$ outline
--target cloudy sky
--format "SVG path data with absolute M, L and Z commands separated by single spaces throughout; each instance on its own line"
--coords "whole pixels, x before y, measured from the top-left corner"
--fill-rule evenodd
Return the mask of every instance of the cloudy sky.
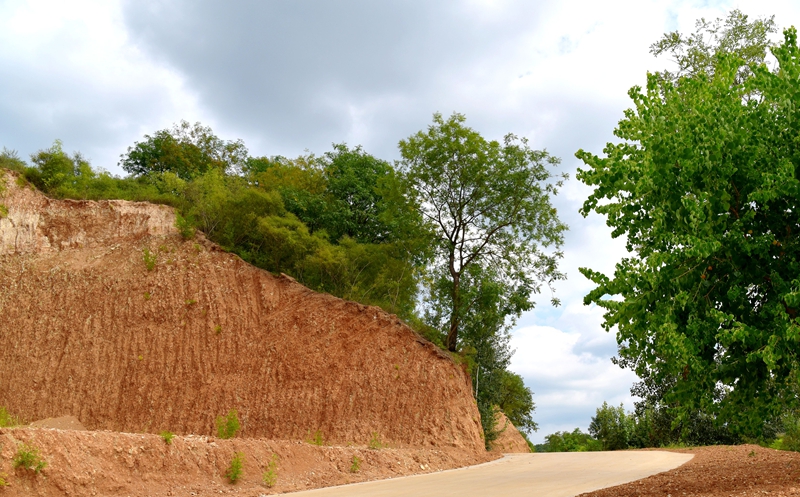
M 307 151 L 323 154 L 335 142 L 363 145 L 368 152 L 391 161 L 398 158 L 397 141 L 429 125 L 433 112 L 466 114 L 468 124 L 486 137 L 498 139 L 508 132 L 527 137 L 535 148 L 544 148 L 563 159 L 561 169 L 573 177 L 555 200 L 562 217 L 570 226 L 563 265 L 569 279 L 556 288 L 563 306 L 553 309 L 544 294 L 536 310 L 523 316 L 512 340 L 517 351 L 512 366 L 534 391 L 540 430 L 531 437 L 537 442 L 556 430 L 586 429 L 596 407 L 605 400 L 632 408 L 629 389 L 636 376 L 611 364 L 616 348 L 615 335 L 602 331 L 599 309 L 582 306 L 582 296 L 592 287 L 576 270 L 583 265 L 609 272 L 624 253 L 624 243 L 611 239 L 601 217 L 582 218 L 577 212 L 588 190 L 574 179 L 579 148 L 599 153 L 629 104 L 627 89 L 644 82 L 647 71 L 669 67 L 670 60 L 652 58 L 648 47 L 668 30 L 691 31 L 697 18 L 719 18 L 735 7 L 754 17 L 774 15 L 779 27 L 800 26 L 800 1 L 528 0 L 399 1 L 349 0 L 224 1 L 190 0 L 114 1 L 109 0 L 35 1 L 0 0 L 0 144 L 27 156 L 61 138 L 67 151 L 81 151 L 95 166 L 120 174 L 117 159 L 136 139 L 184 119 L 209 125 L 224 139 L 243 138 L 252 154 L 296 156 Z

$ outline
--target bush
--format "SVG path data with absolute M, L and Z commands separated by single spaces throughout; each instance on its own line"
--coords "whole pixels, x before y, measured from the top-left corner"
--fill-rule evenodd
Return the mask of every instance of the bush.
M 143 250 L 143 260 L 148 271 L 153 271 L 155 268 L 157 260 L 157 255 L 149 250 L 146 246 Z
M 191 221 L 185 218 L 179 214 L 176 214 L 175 226 L 184 240 L 188 240 L 194 238 L 195 234 L 195 230 L 194 225 Z
M 602 406 L 596 410 L 596 416 L 592 418 L 589 428 L 590 434 L 602 443 L 603 450 L 620 450 L 628 448 L 629 444 L 629 440 L 634 430 L 634 416 L 626 414 L 622 404 L 618 407 L 613 407 L 604 402 Z
M 167 431 L 162 431 L 160 434 L 161 437 L 167 445 L 171 445 L 173 437 L 175 436 L 173 432 Z
M 323 435 L 321 430 L 316 430 L 316 431 L 313 436 L 311 436 L 309 431 L 309 439 L 307 440 L 309 444 L 320 446 L 324 445 L 325 441 L 324 443 Z
M 567 431 L 550 434 L 545 437 L 546 443 L 536 447 L 536 451 L 547 452 L 576 452 L 597 451 L 602 450 L 602 443 L 596 440 L 586 433 L 583 433 L 579 428 L 575 428 L 571 433 Z
M 5 473 L 0 473 L 0 488 L 6 487 L 10 485 L 6 480 L 7 476 Z
M 381 442 L 380 435 L 376 432 L 374 432 L 369 442 L 368 446 L 370 449 L 377 450 L 384 448 L 386 446 Z
M 225 439 L 229 439 L 235 437 L 240 428 L 240 423 L 238 417 L 238 413 L 236 409 L 231 409 L 225 417 L 221 416 L 217 417 L 216 422 L 218 438 Z
M 360 470 L 360 465 L 362 461 L 360 458 L 355 455 L 353 455 L 350 470 L 351 473 L 358 473 Z
M 243 452 L 236 452 L 232 459 L 230 464 L 225 474 L 228 479 L 232 484 L 237 482 L 241 478 L 243 470 L 245 459 Z
M 21 444 L 18 449 L 12 460 L 12 464 L 14 468 L 22 468 L 26 470 L 33 471 L 38 474 L 47 467 L 47 462 L 41 457 L 37 448 L 31 445 Z
M 276 484 L 277 480 L 277 470 L 278 458 L 277 454 L 273 454 L 267 468 L 262 476 L 262 480 L 265 485 L 270 488 Z
M 4 427 L 8 427 L 15 426 L 21 424 L 20 420 L 10 414 L 5 407 L 0 407 L 0 428 Z

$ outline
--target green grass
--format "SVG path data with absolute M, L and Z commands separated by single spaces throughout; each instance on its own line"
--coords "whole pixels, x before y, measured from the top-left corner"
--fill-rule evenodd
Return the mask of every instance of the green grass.
M 143 260 L 148 271 L 152 271 L 155 269 L 157 260 L 157 255 L 149 250 L 146 246 L 143 250 Z
M 374 432 L 368 444 L 369 449 L 378 450 L 386 447 L 386 445 L 381 442 L 380 435 L 376 432 Z
M 20 420 L 14 416 L 9 413 L 5 407 L 0 407 L 0 428 L 5 427 L 9 427 L 16 426 L 22 424 Z
M 4 473 L 0 473 L 0 488 L 6 487 L 10 485 L 11 484 L 5 479 L 9 477 Z
M 228 468 L 225 474 L 229 481 L 233 484 L 237 482 L 242 476 L 245 459 L 243 452 L 236 452 L 232 459 Z
M 160 434 L 161 437 L 167 445 L 171 445 L 172 441 L 173 437 L 174 439 L 175 434 L 169 431 L 162 431 Z
M 277 476 L 278 478 L 277 470 L 278 458 L 277 454 L 272 454 L 272 457 L 269 463 L 267 468 L 264 472 L 262 476 L 262 481 L 267 487 L 272 488 L 277 482 Z
M 307 442 L 313 445 L 322 446 L 325 444 L 324 438 L 321 430 L 316 430 L 316 431 L 313 436 L 309 435 Z
M 228 412 L 227 416 L 220 416 L 216 418 L 217 434 L 218 438 L 225 439 L 234 438 L 237 433 L 240 429 L 240 423 L 238 417 L 238 413 L 236 409 L 233 409 Z
M 350 469 L 351 474 L 352 473 L 358 473 L 360 470 L 360 465 L 362 461 L 358 456 L 354 455 L 353 456 Z
M 12 464 L 15 469 L 20 468 L 31 471 L 38 474 L 47 467 L 47 462 L 40 456 L 38 448 L 27 444 L 21 444 L 18 449 L 12 460 Z

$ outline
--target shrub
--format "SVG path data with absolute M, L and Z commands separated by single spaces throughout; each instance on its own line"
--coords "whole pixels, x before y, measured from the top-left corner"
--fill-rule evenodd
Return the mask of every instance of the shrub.
M 245 458 L 243 452 L 236 452 L 233 457 L 229 466 L 225 474 L 228 479 L 232 484 L 237 482 L 241 478 L 243 470 L 244 462 Z
M 273 454 L 267 468 L 262 476 L 262 480 L 265 485 L 270 488 L 276 484 L 277 480 L 277 470 L 278 458 L 277 454 Z
M 195 234 L 195 229 L 191 221 L 183 217 L 179 214 L 176 214 L 175 226 L 184 240 L 194 238 Z
M 353 456 L 350 471 L 352 473 L 358 473 L 360 470 L 360 465 L 362 461 L 358 456 L 354 455 Z
M 308 443 L 312 444 L 313 445 L 321 446 L 325 444 L 323 437 L 322 431 L 317 429 L 313 436 L 309 435 Z
M 0 428 L 4 427 L 8 427 L 15 426 L 21 424 L 19 419 L 18 419 L 13 416 L 7 411 L 5 407 L 0 407 Z
M 173 437 L 174 439 L 175 434 L 169 431 L 162 431 L 160 434 L 161 437 L 167 445 L 171 445 L 172 441 Z
M 7 475 L 4 473 L 0 473 L 0 488 L 6 487 L 10 485 L 7 480 L 6 481 Z
M 148 292 L 144 292 L 144 300 L 149 300 L 151 298 L 151 294 Z
M 33 471 L 37 474 L 47 467 L 47 463 L 39 454 L 39 450 L 34 446 L 25 444 L 21 444 L 18 449 L 12 460 L 13 467 Z
M 377 432 L 373 432 L 372 437 L 369 442 L 368 445 L 369 448 L 374 450 L 378 450 L 383 448 L 386 446 L 380 441 L 380 436 Z
M 0 204 L 0 219 L 7 217 L 8 213 L 8 209 L 4 204 Z
M 596 416 L 592 418 L 589 428 L 589 433 L 602 443 L 604 450 L 619 450 L 628 448 L 630 439 L 634 428 L 634 421 L 633 416 L 626 413 L 622 404 L 618 407 L 609 406 L 605 401 L 602 406 L 596 410 Z
M 153 271 L 155 268 L 157 260 L 157 255 L 151 252 L 146 246 L 143 250 L 143 259 L 146 267 L 148 271 Z
M 800 452 L 800 418 L 792 416 L 785 419 L 784 434 L 779 444 L 779 449 Z
M 228 412 L 227 416 L 218 416 L 216 420 L 217 432 L 218 438 L 227 439 L 235 437 L 240 428 L 240 423 L 238 417 L 238 413 L 236 409 L 233 409 Z

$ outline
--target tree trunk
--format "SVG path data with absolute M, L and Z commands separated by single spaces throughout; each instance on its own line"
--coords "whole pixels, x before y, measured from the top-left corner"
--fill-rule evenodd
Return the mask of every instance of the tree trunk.
M 456 352 L 459 325 L 460 305 L 460 274 L 456 272 L 453 276 L 452 305 L 450 327 L 447 337 L 447 347 L 449 351 Z

